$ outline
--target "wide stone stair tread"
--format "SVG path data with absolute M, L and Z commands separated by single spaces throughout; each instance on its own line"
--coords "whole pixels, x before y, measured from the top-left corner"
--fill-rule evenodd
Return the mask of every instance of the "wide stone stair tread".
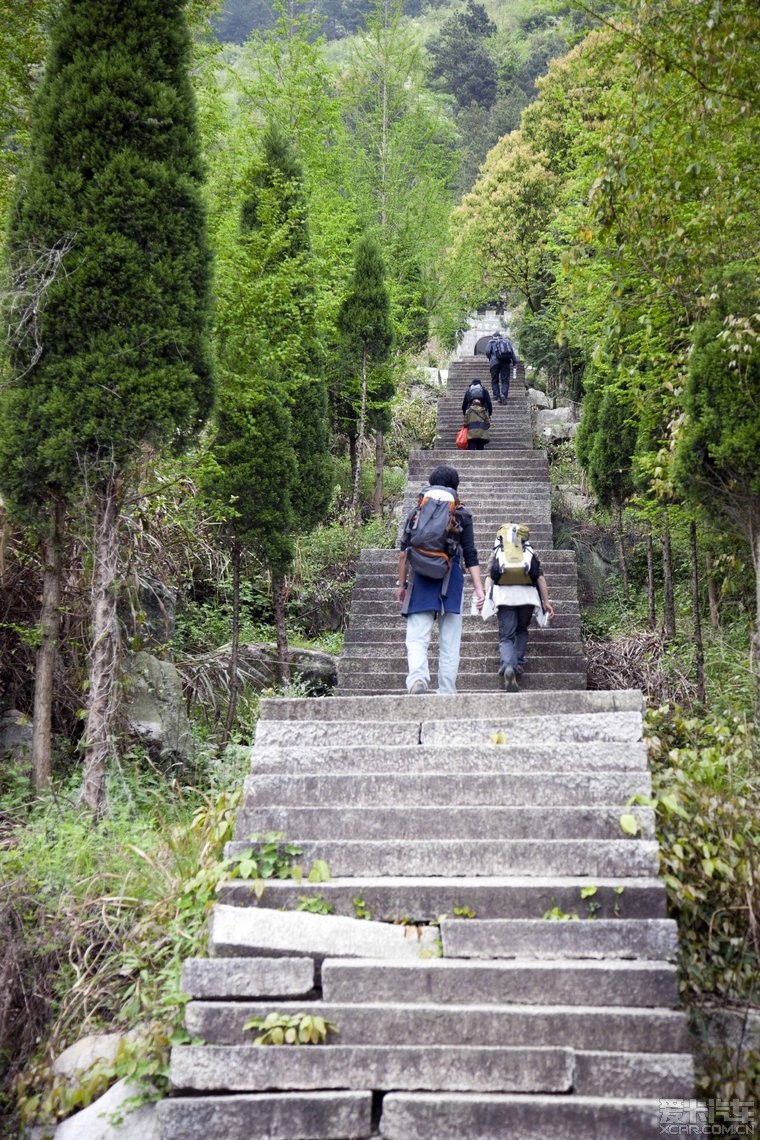
M 522 364 L 511 383 L 507 406 L 494 406 L 490 447 L 479 453 L 454 448 L 465 387 L 474 376 L 491 389 L 483 356 L 451 362 L 446 393 L 438 402 L 437 448 L 412 453 L 400 517 L 411 509 L 433 466 L 449 462 L 460 472 L 460 496 L 472 514 L 482 569 L 487 565 L 497 527 L 508 521 L 528 522 L 556 611 L 549 628 L 532 628 L 519 692 L 502 693 L 498 676 L 498 624 L 469 614 L 471 583 L 466 579 L 457 695 L 406 695 L 405 629 L 396 598 L 398 549 L 363 549 L 359 558 L 335 697 L 263 699 L 243 798 L 225 854 L 252 878 L 232 877 L 220 884 L 209 924 L 209 959 L 188 959 L 183 970 L 187 1032 L 204 1043 L 173 1048 L 170 1077 L 174 1094 L 157 1105 L 160 1140 L 349 1140 L 372 1137 L 399 1140 L 648 1140 L 659 1132 L 661 1098 L 688 1099 L 695 1095 L 687 1016 L 678 1008 L 677 934 L 658 869 L 654 811 L 631 801 L 651 796 L 641 691 L 587 691 L 574 550 L 553 548 L 547 453 L 534 447 Z M 338 1028 L 325 1044 L 288 1048 L 254 1046 L 247 1020 L 272 1014 L 322 1016 Z M 295 846 L 298 875 L 257 879 L 246 860 L 275 835 Z M 431 690 L 437 682 L 437 627 L 431 639 Z

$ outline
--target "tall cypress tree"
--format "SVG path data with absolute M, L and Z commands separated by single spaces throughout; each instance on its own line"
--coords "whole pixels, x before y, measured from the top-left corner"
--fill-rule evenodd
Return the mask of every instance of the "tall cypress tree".
M 52 504 L 88 489 L 95 505 L 92 634 L 83 798 L 96 812 L 105 805 L 105 761 L 112 748 L 118 642 L 114 588 L 119 572 L 117 534 L 120 505 L 131 467 L 144 445 L 182 444 L 201 426 L 214 396 L 206 342 L 209 266 L 193 96 L 188 75 L 190 43 L 181 0 L 64 0 L 53 33 L 44 79 L 33 110 L 29 164 L 19 183 L 11 217 L 9 252 L 15 299 L 10 316 L 11 376 L 0 403 L 0 484 L 10 504 L 44 518 Z
M 377 239 L 369 233 L 359 239 L 356 247 L 353 276 L 338 315 L 337 326 L 341 335 L 346 367 L 354 381 L 352 388 L 357 390 L 358 434 L 353 479 L 352 508 L 356 517 L 359 504 L 361 469 L 361 457 L 367 420 L 368 402 L 373 401 L 373 415 L 380 417 L 384 394 L 390 399 L 392 392 L 388 391 L 382 369 L 372 369 L 373 364 L 378 365 L 387 360 L 393 343 L 393 328 L 390 313 L 390 298 L 385 282 L 385 267 Z
M 289 144 L 274 123 L 264 133 L 261 153 L 248 173 L 238 223 L 220 255 L 217 320 L 220 390 L 212 469 L 204 487 L 228 521 L 233 567 L 233 623 L 227 732 L 231 727 L 236 697 L 240 558 L 244 548 L 255 553 L 271 575 L 281 677 L 288 679 L 288 652 L 284 605 L 284 577 L 292 558 L 292 535 L 310 529 L 325 515 L 332 489 L 332 466 L 328 448 L 327 399 L 315 322 L 315 290 L 302 170 Z

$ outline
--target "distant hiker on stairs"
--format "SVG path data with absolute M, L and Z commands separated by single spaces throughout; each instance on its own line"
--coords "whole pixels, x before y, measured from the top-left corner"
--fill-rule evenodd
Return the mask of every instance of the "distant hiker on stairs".
M 482 609 L 484 596 L 471 516 L 458 498 L 459 474 L 452 466 L 439 465 L 429 475 L 429 486 L 421 490 L 417 505 L 407 517 L 402 537 L 398 568 L 397 597 L 407 621 L 406 642 L 408 669 L 405 688 L 412 695 L 427 693 L 430 683 L 428 649 L 434 621 L 439 620 L 438 694 L 455 693 L 460 655 L 464 577 L 461 558 L 472 579 L 477 608 Z
M 479 380 L 475 380 L 470 383 L 463 399 L 462 408 L 464 423 L 468 430 L 467 439 L 467 450 L 483 450 L 489 441 L 490 435 L 490 418 L 493 410 L 490 396 Z
M 488 360 L 494 398 L 495 402 L 506 404 L 509 391 L 512 369 L 517 363 L 517 355 L 511 341 L 497 329 L 487 343 L 485 351 Z

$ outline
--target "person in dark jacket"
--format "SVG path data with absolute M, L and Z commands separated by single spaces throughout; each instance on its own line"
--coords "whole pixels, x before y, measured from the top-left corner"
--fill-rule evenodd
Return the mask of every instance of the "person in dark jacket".
M 413 510 L 407 518 L 401 542 L 398 568 L 397 597 L 406 620 L 406 644 L 408 663 L 407 692 L 414 695 L 427 692 L 430 684 L 428 649 L 434 621 L 438 620 L 439 636 L 438 693 L 455 693 L 460 654 L 464 581 L 461 558 L 472 580 L 477 608 L 481 610 L 484 598 L 471 514 L 461 505 L 456 509 L 462 527 L 457 550 L 451 559 L 451 571 L 446 581 L 412 572 L 407 556 Z M 452 492 L 455 498 L 459 482 L 458 472 L 449 465 L 438 465 L 430 474 L 426 494 L 434 498 L 451 499 Z
M 468 408 L 475 400 L 479 400 L 485 407 L 489 417 L 493 414 L 493 407 L 491 398 L 483 384 L 478 380 L 473 380 L 470 384 L 465 393 L 462 403 L 462 410 L 463 416 L 466 415 Z
M 489 370 L 491 377 L 494 400 L 502 404 L 506 404 L 509 391 L 512 368 L 517 364 L 517 356 L 512 342 L 497 329 L 487 343 L 485 353 L 489 363 Z

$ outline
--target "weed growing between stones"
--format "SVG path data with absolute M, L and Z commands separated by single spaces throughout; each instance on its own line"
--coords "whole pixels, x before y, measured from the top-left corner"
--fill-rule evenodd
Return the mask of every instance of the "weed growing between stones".
M 254 1039 L 253 1044 L 257 1046 L 278 1045 L 305 1045 L 326 1044 L 328 1034 L 338 1034 L 338 1029 L 332 1022 L 316 1015 L 309 1015 L 304 1013 L 286 1014 L 274 1011 L 263 1017 L 253 1017 L 243 1024 L 243 1030 L 259 1029 L 263 1031 Z

